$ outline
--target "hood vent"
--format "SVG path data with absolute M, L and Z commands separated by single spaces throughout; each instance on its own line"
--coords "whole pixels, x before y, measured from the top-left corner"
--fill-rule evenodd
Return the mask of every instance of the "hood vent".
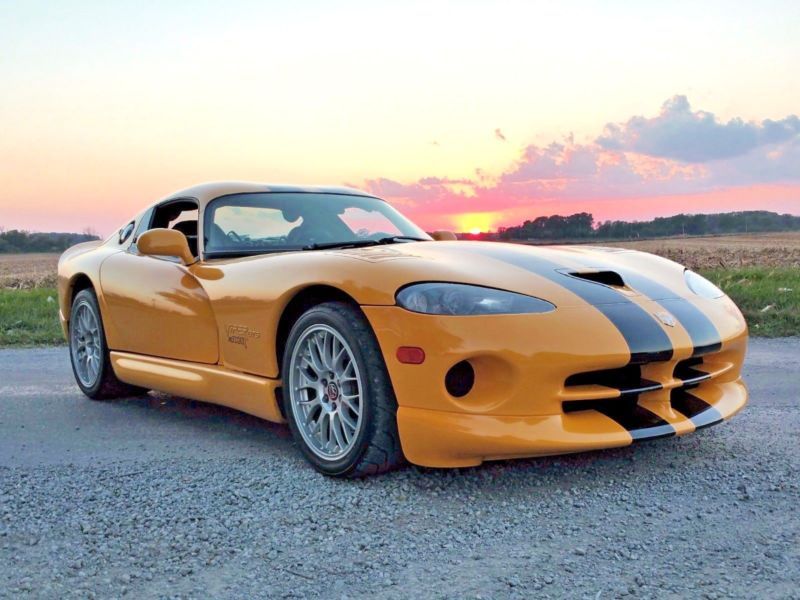
M 612 271 L 588 271 L 586 272 L 573 272 L 569 273 L 571 276 L 601 284 L 614 287 L 625 287 L 625 283 L 622 277 L 619 273 Z

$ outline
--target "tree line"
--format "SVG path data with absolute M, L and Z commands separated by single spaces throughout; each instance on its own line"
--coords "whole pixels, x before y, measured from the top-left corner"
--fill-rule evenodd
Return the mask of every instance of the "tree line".
M 800 230 L 800 216 L 763 211 L 743 211 L 714 214 L 683 214 L 667 217 L 658 217 L 649 221 L 629 221 L 615 220 L 596 223 L 592 214 L 584 212 L 566 216 L 556 215 L 527 220 L 522 225 L 498 228 L 497 237 L 504 240 L 536 240 L 629 239 L 691 235 L 706 235 L 784 231 Z
M 9 253 L 62 252 L 71 246 L 78 243 L 101 239 L 96 235 L 90 232 L 82 233 L 52 233 L 29 232 L 17 230 L 4 231 L 0 230 L 0 254 Z

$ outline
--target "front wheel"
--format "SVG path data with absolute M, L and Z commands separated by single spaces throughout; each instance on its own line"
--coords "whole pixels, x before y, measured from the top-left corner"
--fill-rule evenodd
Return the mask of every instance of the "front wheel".
M 282 365 L 284 410 L 294 438 L 305 456 L 315 468 L 326 475 L 356 477 L 388 471 L 403 461 L 396 421 L 397 404 L 379 346 L 368 323 L 358 308 L 339 302 L 328 302 L 312 308 L 300 317 L 290 332 Z
M 97 298 L 93 289 L 84 289 L 77 294 L 72 305 L 69 323 L 69 341 L 71 362 L 76 382 L 84 394 L 93 399 L 100 400 L 141 394 L 145 391 L 117 380 L 112 368 Z

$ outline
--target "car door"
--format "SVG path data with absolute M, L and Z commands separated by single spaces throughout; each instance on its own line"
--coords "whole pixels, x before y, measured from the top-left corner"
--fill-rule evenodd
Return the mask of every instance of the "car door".
M 219 356 L 217 327 L 209 298 L 202 285 L 188 267 L 169 257 L 153 257 L 139 254 L 134 241 L 128 249 L 108 257 L 101 266 L 100 277 L 105 309 L 104 318 L 110 322 L 109 347 L 114 350 L 200 363 L 216 364 Z M 156 208 L 149 225 L 138 228 L 137 235 L 150 228 L 171 225 L 166 219 L 182 207 L 170 206 L 166 203 Z

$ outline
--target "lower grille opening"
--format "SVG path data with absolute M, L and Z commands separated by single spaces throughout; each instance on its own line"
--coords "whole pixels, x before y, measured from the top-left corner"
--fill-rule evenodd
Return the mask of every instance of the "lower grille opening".
M 684 389 L 677 389 L 672 391 L 670 401 L 673 408 L 685 416 L 691 419 L 697 429 L 716 424 L 722 420 L 722 416 L 717 409 L 701 398 Z
M 610 413 L 624 415 L 633 412 L 637 404 L 638 399 L 635 396 L 630 398 L 619 398 L 599 400 L 575 400 L 562 402 L 562 408 L 564 413 L 576 412 L 586 410 L 596 410 L 605 414 Z
M 637 396 L 644 393 L 661 389 L 660 383 L 641 378 L 641 366 L 629 363 L 626 367 L 580 373 L 569 376 L 565 382 L 565 388 L 584 386 L 601 386 L 620 390 L 620 397 Z
M 612 419 L 627 430 L 634 440 L 643 439 L 651 439 L 670 436 L 675 434 L 675 429 L 659 416 L 639 405 L 637 396 L 630 398 L 620 398 L 605 400 L 579 401 L 568 401 L 563 403 L 563 409 L 565 413 L 587 410 L 594 410 Z
M 679 362 L 674 369 L 674 377 L 684 382 L 684 388 L 690 388 L 698 386 L 702 382 L 711 378 L 712 376 L 697 368 L 703 364 L 703 358 L 699 357 L 694 357 Z
M 565 382 L 566 387 L 576 386 L 593 385 L 600 385 L 613 388 L 629 388 L 636 387 L 641 380 L 641 368 L 637 365 L 628 365 L 620 368 L 586 372 L 574 374 L 568 377 Z

